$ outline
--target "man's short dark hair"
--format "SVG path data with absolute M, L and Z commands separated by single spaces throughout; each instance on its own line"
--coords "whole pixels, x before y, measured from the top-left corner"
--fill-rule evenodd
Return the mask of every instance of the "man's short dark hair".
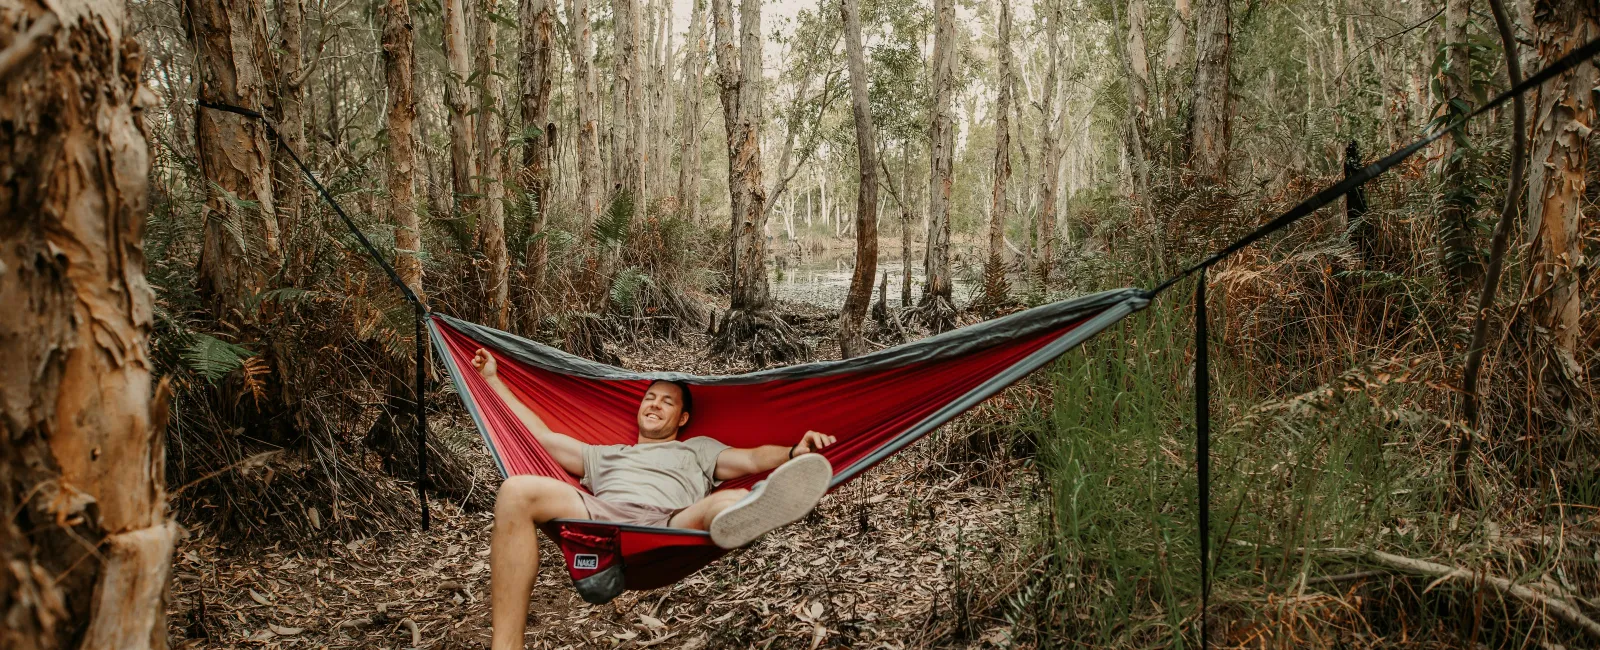
M 651 382 L 651 386 L 657 383 L 667 383 L 675 386 L 679 388 L 682 396 L 681 402 L 682 412 L 687 413 L 692 412 L 693 404 L 693 396 L 689 385 L 685 382 L 677 380 L 658 379 Z

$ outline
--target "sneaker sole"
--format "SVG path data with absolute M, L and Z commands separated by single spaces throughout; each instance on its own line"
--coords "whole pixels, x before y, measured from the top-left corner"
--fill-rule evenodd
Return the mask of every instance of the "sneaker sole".
M 825 457 L 817 454 L 806 454 L 786 463 L 773 471 L 758 498 L 731 507 L 721 513 L 712 521 L 709 533 L 714 543 L 725 550 L 742 547 L 774 529 L 795 522 L 811 511 L 826 492 L 833 475 L 831 464 Z

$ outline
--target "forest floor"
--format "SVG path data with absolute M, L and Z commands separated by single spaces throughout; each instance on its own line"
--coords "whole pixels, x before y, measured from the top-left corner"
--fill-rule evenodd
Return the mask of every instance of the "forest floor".
M 938 432 L 828 497 L 808 519 L 777 531 L 669 588 L 626 593 L 607 605 L 589 606 L 574 593 L 555 545 L 540 536 L 541 568 L 529 617 L 528 648 L 809 648 L 1010 647 L 1010 633 L 1001 599 L 1026 580 L 1037 545 L 1037 478 L 1021 461 L 974 457 L 948 464 L 950 440 Z M 198 526 L 177 551 L 169 608 L 170 645 L 180 648 L 487 648 L 489 639 L 488 554 L 492 513 L 465 511 L 449 500 L 433 499 L 433 530 L 399 529 L 352 541 L 225 543 Z M 746 368 L 705 357 L 706 335 L 692 332 L 678 342 L 645 340 L 615 351 L 628 367 L 643 370 L 670 368 L 704 374 L 741 371 Z M 833 319 L 819 308 L 790 303 L 783 310 L 820 359 L 837 358 L 831 337 Z M 480 474 L 492 481 L 495 474 L 485 453 Z

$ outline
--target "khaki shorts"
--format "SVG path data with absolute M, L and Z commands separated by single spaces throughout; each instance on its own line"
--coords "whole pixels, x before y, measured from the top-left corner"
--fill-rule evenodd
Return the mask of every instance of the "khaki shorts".
M 590 519 L 611 522 L 645 526 L 670 527 L 670 520 L 683 508 L 669 508 L 647 504 L 619 503 L 605 501 L 580 489 L 579 493 Z

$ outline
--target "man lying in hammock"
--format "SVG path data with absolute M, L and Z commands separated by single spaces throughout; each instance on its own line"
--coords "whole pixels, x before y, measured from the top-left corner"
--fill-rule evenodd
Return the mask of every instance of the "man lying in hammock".
M 724 549 L 744 546 L 767 532 L 801 518 L 816 506 L 832 478 L 831 463 L 815 451 L 834 443 L 835 437 L 808 430 L 794 446 L 770 445 L 752 448 L 733 448 L 705 436 L 680 441 L 677 434 L 689 423 L 693 396 L 685 383 L 661 380 L 649 385 L 637 412 L 638 442 L 633 445 L 591 445 L 552 430 L 498 378 L 495 359 L 487 350 L 479 349 L 471 364 L 559 464 L 593 494 L 551 477 L 521 475 L 509 477 L 498 491 L 491 547 L 491 597 L 495 648 L 521 648 L 528 604 L 538 568 L 537 525 L 556 519 L 590 519 L 642 525 L 709 530 L 712 541 Z M 749 490 L 710 492 L 717 482 L 773 470 L 769 477 Z

